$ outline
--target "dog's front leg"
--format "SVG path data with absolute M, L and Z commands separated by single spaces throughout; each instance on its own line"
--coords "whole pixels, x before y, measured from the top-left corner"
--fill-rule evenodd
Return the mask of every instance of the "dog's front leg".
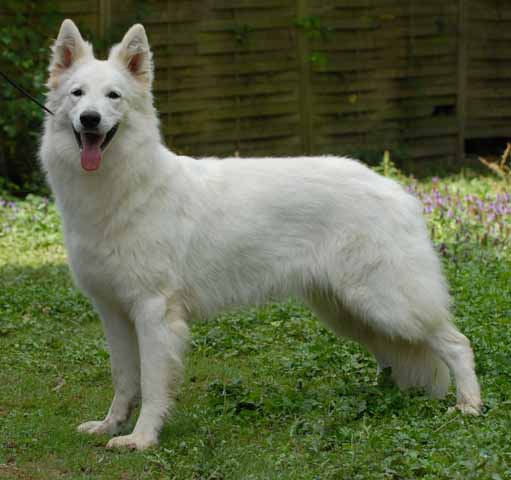
M 140 367 L 139 352 L 135 328 L 128 316 L 119 306 L 107 301 L 94 299 L 94 304 L 101 318 L 109 346 L 112 375 L 115 390 L 115 394 L 107 416 L 102 420 L 85 422 L 78 427 L 78 431 L 93 434 L 116 434 L 120 431 L 129 419 L 130 415 L 140 396 Z
M 184 311 L 179 304 L 170 302 L 164 297 L 155 297 L 137 302 L 132 313 L 138 338 L 141 364 L 141 380 L 142 404 L 139 418 L 133 431 L 130 435 L 122 436 L 111 439 L 106 448 L 124 447 L 142 450 L 158 443 L 158 436 L 166 416 L 173 404 L 183 374 L 183 358 L 188 343 L 189 331 Z

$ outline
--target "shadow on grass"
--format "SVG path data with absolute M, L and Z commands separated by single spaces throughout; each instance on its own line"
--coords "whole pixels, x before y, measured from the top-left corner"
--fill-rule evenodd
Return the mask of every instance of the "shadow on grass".
M 6 335 L 11 329 L 18 330 L 33 327 L 37 325 L 42 329 L 44 325 L 51 330 L 53 324 L 66 325 L 83 323 L 96 318 L 88 300 L 74 287 L 69 270 L 65 263 L 36 266 L 3 265 L 0 269 L 0 278 L 2 278 L 2 287 L 0 291 L 0 335 Z

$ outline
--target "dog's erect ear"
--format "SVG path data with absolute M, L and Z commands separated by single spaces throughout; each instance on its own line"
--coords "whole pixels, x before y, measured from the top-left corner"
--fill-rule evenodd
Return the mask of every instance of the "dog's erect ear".
M 69 19 L 65 19 L 62 24 L 57 38 L 51 49 L 53 53 L 49 68 L 50 76 L 48 85 L 51 89 L 57 86 L 60 75 L 72 67 L 75 63 L 85 59 L 93 58 L 93 54 L 91 45 L 84 41 L 76 25 Z
M 122 66 L 128 70 L 130 74 L 134 76 L 136 80 L 148 85 L 152 84 L 153 76 L 153 72 L 152 53 L 150 49 L 146 33 L 144 27 L 140 24 L 136 24 L 131 27 L 125 35 L 121 43 L 115 46 L 110 53 L 109 59 L 120 62 Z

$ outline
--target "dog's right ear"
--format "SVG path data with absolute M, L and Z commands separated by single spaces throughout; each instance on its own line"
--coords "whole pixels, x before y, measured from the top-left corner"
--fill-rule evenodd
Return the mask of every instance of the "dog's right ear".
M 57 38 L 52 47 L 53 53 L 49 69 L 50 75 L 48 83 L 48 88 L 57 88 L 60 76 L 78 62 L 85 59 L 93 58 L 92 46 L 87 42 L 84 41 L 77 27 L 71 19 L 65 19 L 62 24 Z

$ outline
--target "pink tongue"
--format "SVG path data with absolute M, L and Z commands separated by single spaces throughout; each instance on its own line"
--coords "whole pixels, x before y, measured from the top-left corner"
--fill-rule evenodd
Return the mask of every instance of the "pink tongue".
M 81 154 L 81 164 L 83 169 L 87 171 L 93 171 L 98 169 L 102 158 L 102 154 L 99 142 L 90 142 L 86 137 L 83 142 L 83 148 Z

